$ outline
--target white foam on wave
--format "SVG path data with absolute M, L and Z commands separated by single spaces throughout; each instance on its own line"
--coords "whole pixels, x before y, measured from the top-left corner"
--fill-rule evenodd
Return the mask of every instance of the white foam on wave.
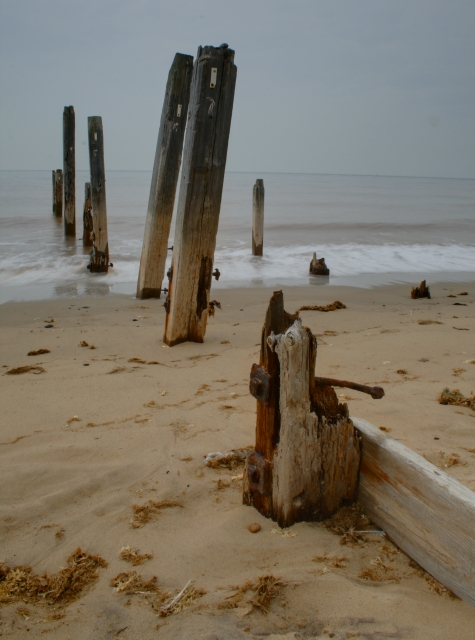
M 253 257 L 247 244 L 240 243 L 233 246 L 217 247 L 214 265 L 221 271 L 220 286 L 231 286 L 237 282 L 251 285 L 257 282 L 275 281 L 280 279 L 299 280 L 306 277 L 312 253 L 316 249 L 318 258 L 324 256 L 332 277 L 340 277 L 373 274 L 420 273 L 421 277 L 431 273 L 475 272 L 475 246 L 465 245 L 368 245 L 354 244 L 338 245 L 265 247 L 263 257 Z M 85 284 L 95 278 L 111 286 L 122 283 L 137 283 L 139 264 L 138 246 L 134 251 L 128 251 L 112 256 L 114 266 L 107 275 L 91 274 L 87 271 L 88 256 L 75 254 L 49 257 L 42 251 L 17 254 L 0 260 L 0 285 L 6 287 L 31 286 L 37 284 L 63 284 L 68 283 Z

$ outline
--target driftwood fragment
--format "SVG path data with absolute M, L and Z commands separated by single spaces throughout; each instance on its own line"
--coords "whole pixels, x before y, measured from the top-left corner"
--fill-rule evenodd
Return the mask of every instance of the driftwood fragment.
M 263 514 L 277 521 L 281 527 L 287 527 L 300 520 L 320 520 L 330 516 L 343 504 L 353 502 L 356 492 L 360 450 L 360 443 L 348 414 L 347 404 L 339 404 L 332 386 L 319 386 L 315 384 L 314 371 L 316 356 L 316 339 L 308 328 L 303 327 L 301 321 L 284 312 L 282 292 L 275 292 L 271 300 L 262 334 L 266 344 L 261 346 L 261 364 L 253 366 L 250 388 L 260 398 L 257 407 L 256 448 L 247 458 L 243 486 L 243 503 L 255 506 Z M 276 325 L 278 333 L 269 328 Z
M 321 377 L 315 377 L 315 384 L 318 386 L 333 386 L 348 388 L 371 395 L 373 399 L 379 399 L 383 398 L 385 394 L 383 388 L 376 386 L 372 387 L 348 381 Z
M 252 255 L 257 256 L 263 256 L 263 239 L 264 217 L 264 206 L 265 192 L 263 179 L 257 179 L 255 184 L 253 187 L 253 207 L 252 230 Z
M 314 275 L 329 275 L 330 271 L 326 265 L 324 257 L 317 259 L 316 252 L 314 252 L 310 265 L 309 270 L 309 274 Z
M 431 297 L 429 287 L 426 286 L 426 281 L 424 280 L 420 283 L 419 287 L 413 287 L 411 291 L 411 298 L 413 299 L 426 298 L 430 299 Z

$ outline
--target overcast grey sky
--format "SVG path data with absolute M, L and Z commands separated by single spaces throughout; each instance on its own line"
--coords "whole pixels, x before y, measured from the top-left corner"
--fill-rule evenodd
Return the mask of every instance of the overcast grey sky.
M 62 107 L 73 104 L 76 111 L 77 169 L 87 169 L 87 115 L 103 116 L 106 169 L 151 170 L 167 76 L 175 51 L 196 55 L 198 45 L 229 43 L 234 50 L 238 73 L 227 168 L 231 171 L 367 174 L 475 178 L 475 1 L 467 0 L 200 0 L 0 0 L 1 46 L 0 169 L 50 169 L 62 167 Z

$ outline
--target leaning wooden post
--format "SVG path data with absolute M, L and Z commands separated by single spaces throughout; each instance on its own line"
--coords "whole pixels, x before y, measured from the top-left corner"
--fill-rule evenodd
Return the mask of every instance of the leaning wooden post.
M 64 107 L 63 116 L 63 177 L 64 199 L 64 230 L 66 236 L 75 236 L 76 232 L 76 223 L 75 219 L 76 215 L 75 172 L 75 114 L 73 106 Z
M 91 183 L 87 182 L 85 185 L 85 196 L 83 212 L 83 247 L 89 247 L 93 246 L 92 236 L 93 230 L 92 204 L 91 195 Z
M 263 179 L 257 179 L 253 189 L 253 213 L 252 236 L 252 255 L 257 256 L 263 256 L 263 239 L 264 217 L 264 202 L 265 192 Z
M 53 206 L 52 204 L 53 214 L 57 217 L 62 217 L 63 201 L 63 179 L 62 170 L 61 169 L 57 170 L 52 170 L 52 190 L 53 198 L 52 197 Z
M 107 272 L 109 264 L 109 255 L 107 221 L 106 196 L 103 135 L 102 118 L 98 116 L 88 117 L 88 131 L 91 186 L 91 195 L 93 218 L 93 244 L 91 252 L 91 261 L 88 267 L 91 272 Z
M 193 71 L 189 113 L 176 224 L 170 288 L 165 305 L 167 310 L 164 340 L 170 346 L 186 341 L 203 342 L 206 329 L 215 248 L 219 217 L 237 70 L 234 64 L 234 51 L 224 44 L 217 48 L 211 46 L 199 47 Z
M 165 264 L 167 256 L 169 235 L 175 199 L 176 187 L 181 163 L 183 144 L 188 108 L 193 61 L 193 56 L 177 53 L 169 72 L 158 137 L 147 214 L 136 296 L 140 298 L 159 298 L 165 270 Z
M 273 331 L 267 339 L 267 346 L 275 351 L 279 360 L 279 377 L 268 372 L 265 367 L 253 365 L 250 388 L 260 404 L 275 404 L 277 386 L 279 412 L 277 429 L 264 431 L 258 417 L 256 436 L 256 450 L 247 458 L 244 476 L 243 498 L 244 504 L 252 504 L 262 513 L 277 521 L 281 527 L 288 527 L 298 521 L 320 520 L 331 516 L 341 505 L 355 501 L 360 455 L 360 440 L 349 416 L 347 404 L 340 404 L 332 387 L 316 385 L 314 375 L 316 356 L 316 339 L 308 328 L 303 327 L 300 319 L 295 319 L 291 327 L 276 335 Z M 287 325 L 292 318 L 287 314 L 282 316 Z M 275 304 L 275 293 L 270 306 Z M 265 458 L 258 450 L 265 451 Z

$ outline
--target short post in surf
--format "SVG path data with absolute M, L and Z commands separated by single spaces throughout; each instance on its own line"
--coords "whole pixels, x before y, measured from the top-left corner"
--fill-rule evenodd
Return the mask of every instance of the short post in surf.
M 169 72 L 161 118 L 152 177 L 137 288 L 136 298 L 160 298 L 161 288 L 165 270 L 170 229 L 175 199 L 176 189 L 181 163 L 184 136 L 186 125 L 193 65 L 193 56 L 177 53 Z
M 317 521 L 330 517 L 344 504 L 353 502 L 356 496 L 361 450 L 360 440 L 348 413 L 347 404 L 339 404 L 333 386 L 315 385 L 315 368 L 317 349 L 316 338 L 309 329 L 303 326 L 298 314 L 292 315 L 284 311 L 282 291 L 277 291 L 271 298 L 261 336 L 260 363 L 251 367 L 250 391 L 257 401 L 256 446 L 247 457 L 243 480 L 243 503 L 254 506 L 260 513 L 275 520 L 282 527 L 288 527 L 299 521 Z
M 63 200 L 64 204 L 64 231 L 66 236 L 76 236 L 76 204 L 75 181 L 75 114 L 73 106 L 65 106 L 63 113 L 63 190 L 64 196 Z
M 91 183 L 87 182 L 85 185 L 85 195 L 83 213 L 83 247 L 92 247 L 93 245 L 92 237 L 93 229 L 92 201 L 91 198 Z
M 264 219 L 264 202 L 265 192 L 263 179 L 256 179 L 256 183 L 253 187 L 253 208 L 252 231 L 252 255 L 257 256 L 263 256 L 263 241 Z
M 52 170 L 52 205 L 53 215 L 57 217 L 62 217 L 63 201 L 63 177 L 62 170 L 61 169 L 57 170 Z
M 107 225 L 106 190 L 104 155 L 104 147 L 102 118 L 98 116 L 88 117 L 88 130 L 91 194 L 93 222 L 91 261 L 87 268 L 92 272 L 108 272 L 109 262 L 108 232 Z
M 224 44 L 217 48 L 212 46 L 199 47 L 192 75 L 190 102 L 192 106 L 186 134 L 172 264 L 169 274 L 170 284 L 165 306 L 167 312 L 164 337 L 164 342 L 170 346 L 187 341 L 203 343 L 208 318 L 214 256 L 218 226 L 237 71 L 234 61 L 234 51 Z
M 327 276 L 331 273 L 325 262 L 325 258 L 317 259 L 316 252 L 314 252 L 313 255 L 311 262 L 310 260 L 309 273 L 311 275 L 323 275 Z

